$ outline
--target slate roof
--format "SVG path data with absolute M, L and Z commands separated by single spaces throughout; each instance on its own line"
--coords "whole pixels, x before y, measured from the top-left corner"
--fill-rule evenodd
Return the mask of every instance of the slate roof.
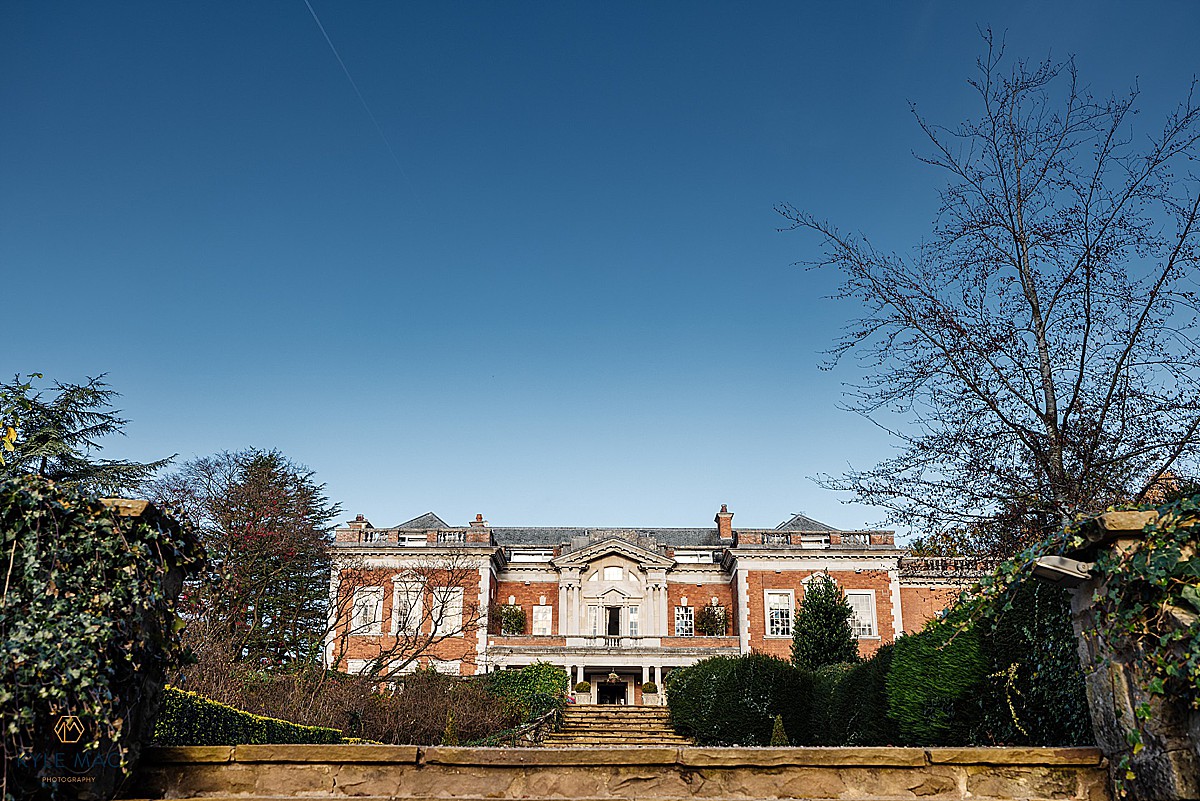
M 812 519 L 802 514 L 796 514 L 790 519 L 781 523 L 775 530 L 800 531 L 824 531 L 829 532 L 838 531 L 838 529 L 821 522 Z
M 400 524 L 395 528 L 408 529 L 420 529 L 424 530 L 435 529 L 446 529 L 450 527 L 433 512 L 428 512 L 424 514 L 406 522 Z
M 605 527 L 492 527 L 491 532 L 496 544 L 502 546 L 554 547 L 564 543 L 570 543 L 577 538 L 589 538 L 609 531 L 623 535 L 632 533 L 642 537 L 653 537 L 660 545 L 672 548 L 695 548 L 720 547 L 721 543 L 717 528 L 627 528 Z M 801 514 L 797 514 L 777 526 L 776 530 L 815 532 L 828 532 L 839 530 Z M 424 530 L 452 528 L 432 512 L 428 512 L 420 516 L 400 524 L 395 528 Z
M 563 527 L 492 527 L 492 535 L 498 545 L 521 545 L 549 547 L 571 542 L 575 537 L 588 537 L 593 534 L 611 531 L 653 537 L 662 545 L 670 547 L 706 547 L 720 545 L 717 529 L 679 528 L 650 529 Z

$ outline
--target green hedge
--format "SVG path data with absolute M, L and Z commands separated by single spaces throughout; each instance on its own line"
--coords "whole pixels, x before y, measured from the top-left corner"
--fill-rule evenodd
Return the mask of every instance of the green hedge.
M 864 746 L 896 745 L 901 741 L 897 723 L 888 714 L 887 682 L 893 661 L 894 645 L 883 646 L 867 660 L 852 666 L 842 677 L 831 697 L 831 730 L 837 741 L 829 745 Z
M 813 671 L 810 706 L 810 712 L 806 725 L 809 735 L 808 742 L 813 745 L 842 745 L 839 722 L 834 707 L 835 698 L 838 690 L 847 673 L 854 668 L 849 662 L 822 666 Z
M 339 744 L 345 742 L 340 730 L 302 725 L 245 712 L 188 691 L 168 686 L 164 691 L 163 706 L 156 723 L 154 738 L 155 744 L 172 746 L 262 744 Z
M 553 709 L 561 709 L 565 706 L 569 677 L 564 668 L 546 662 L 537 662 L 518 670 L 502 670 L 487 674 L 486 687 L 488 692 L 506 702 L 526 721 L 544 714 Z
M 898 724 L 901 737 L 906 745 L 961 745 L 967 739 L 957 712 L 962 699 L 980 683 L 986 674 L 987 663 L 981 649 L 979 634 L 974 628 L 958 632 L 953 625 L 939 621 L 928 626 L 920 634 L 900 638 L 895 644 L 891 667 L 887 679 L 889 716 Z
M 1094 740 L 1074 632 L 1070 623 L 1068 591 L 1027 579 L 1016 588 L 1010 608 L 1000 614 L 992 624 L 982 623 L 981 647 L 987 662 L 987 675 L 978 687 L 959 702 L 959 728 L 971 743 L 1018 745 L 1070 745 L 1091 744 Z
M 771 742 L 775 716 L 781 715 L 788 739 L 794 744 L 807 743 L 810 739 L 807 727 L 812 680 L 808 672 L 799 670 L 784 659 L 753 653 L 738 657 L 713 657 L 671 672 L 666 682 L 667 698 L 673 725 L 678 733 L 703 745 L 765 746 Z

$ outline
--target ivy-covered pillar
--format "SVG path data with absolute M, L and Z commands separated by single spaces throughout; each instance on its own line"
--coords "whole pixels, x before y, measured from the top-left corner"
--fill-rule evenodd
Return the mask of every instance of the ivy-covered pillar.
M 1158 511 L 1108 512 L 1078 526 L 1086 544 L 1066 555 L 1066 560 L 1091 569 L 1090 578 L 1072 589 L 1072 615 L 1097 745 L 1107 757 L 1116 793 L 1145 801 L 1200 798 L 1200 712 L 1194 707 L 1198 665 L 1191 664 L 1200 632 L 1199 608 L 1200 554 L 1195 553 L 1200 516 L 1186 501 Z

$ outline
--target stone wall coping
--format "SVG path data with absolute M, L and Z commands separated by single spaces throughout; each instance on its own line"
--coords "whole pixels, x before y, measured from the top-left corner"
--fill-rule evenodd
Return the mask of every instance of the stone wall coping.
M 604 746 L 584 748 L 501 748 L 349 744 L 345 745 L 267 745 L 150 747 L 143 753 L 144 764 L 219 763 L 342 763 L 471 765 L 484 766 L 671 765 L 690 767 L 762 767 L 799 766 L 918 767 L 931 764 L 977 765 L 1040 765 L 1093 767 L 1102 764 L 1102 754 L 1097 748 L 1069 747 L 980 747 L 976 748 L 822 747 L 768 748 L 740 747 L 736 748 Z
M 723 766 L 766 767 L 789 766 L 921 767 L 927 765 L 925 751 L 919 748 L 885 747 L 771 747 L 757 748 L 683 747 L 681 751 L 679 761 L 681 765 L 689 767 L 719 767 Z
M 1013 765 L 1032 764 L 1064 766 L 1098 766 L 1103 761 L 1100 749 L 1087 747 L 968 747 L 964 748 L 931 748 L 926 751 L 931 764 Z
M 336 762 L 343 763 L 400 763 L 413 764 L 418 762 L 420 747 L 413 745 L 372 745 L 350 744 L 312 745 L 247 745 L 235 746 L 232 761 L 246 763 L 277 763 L 281 762 L 310 763 Z

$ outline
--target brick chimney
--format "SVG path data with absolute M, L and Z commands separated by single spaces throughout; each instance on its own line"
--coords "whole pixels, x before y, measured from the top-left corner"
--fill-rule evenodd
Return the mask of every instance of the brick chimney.
M 719 538 L 723 543 L 727 542 L 732 543 L 733 539 L 732 522 L 733 513 L 729 512 L 727 508 L 727 504 L 722 504 L 720 510 L 717 514 L 714 519 L 717 525 Z
M 360 531 L 364 529 L 372 527 L 370 522 L 362 514 L 358 514 L 354 520 L 348 523 L 349 528 Z
M 465 541 L 469 543 L 482 544 L 491 544 L 491 533 L 488 527 L 488 522 L 483 518 L 482 514 L 476 514 L 475 519 L 469 522 L 470 529 L 466 532 Z

